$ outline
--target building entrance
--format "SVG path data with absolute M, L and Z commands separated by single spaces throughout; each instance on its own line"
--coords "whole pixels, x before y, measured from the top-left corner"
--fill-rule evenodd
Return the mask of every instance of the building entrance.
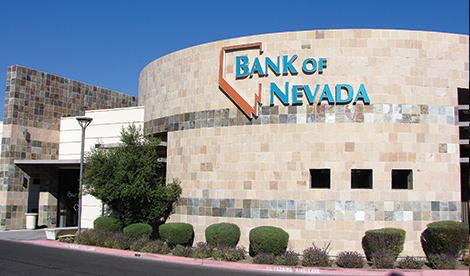
M 58 201 L 57 216 L 60 227 L 73 226 L 78 226 L 78 202 L 79 174 L 79 170 L 71 169 L 66 170 L 59 170 L 59 178 Z

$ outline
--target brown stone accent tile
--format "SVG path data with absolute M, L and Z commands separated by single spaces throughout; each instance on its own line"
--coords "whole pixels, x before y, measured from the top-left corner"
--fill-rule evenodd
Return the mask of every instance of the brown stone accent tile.
M 267 143 L 262 143 L 260 147 L 261 152 L 268 152 L 269 150 L 269 144 Z
M 399 154 L 398 152 L 398 161 L 407 161 L 407 153 L 400 152 Z
M 416 136 L 416 141 L 419 143 L 424 143 L 425 141 L 425 137 L 424 133 L 417 133 Z
M 201 163 L 200 166 L 200 170 L 203 171 L 213 171 L 213 164 L 211 163 L 205 162 L 207 163 Z
M 251 190 L 252 188 L 252 182 L 250 181 L 244 181 L 243 185 L 243 189 L 246 190 Z
M 346 142 L 345 145 L 345 151 L 348 152 L 353 152 L 355 149 L 355 143 L 353 142 Z
M 439 144 L 439 153 L 447 153 L 447 144 L 443 143 Z
M 407 161 L 411 162 L 415 162 L 416 160 L 416 153 L 408 153 L 407 156 Z
M 278 181 L 270 181 L 270 190 L 278 190 Z

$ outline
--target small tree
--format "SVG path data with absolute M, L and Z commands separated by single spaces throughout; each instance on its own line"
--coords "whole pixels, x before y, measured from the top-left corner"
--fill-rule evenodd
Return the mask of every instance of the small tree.
M 165 221 L 171 212 L 173 204 L 179 197 L 181 193 L 181 188 L 177 180 L 167 183 L 158 169 L 162 166 L 158 161 L 157 147 L 160 141 L 156 138 L 144 135 L 142 130 L 131 124 L 129 127 L 121 130 L 120 145 L 114 148 L 106 149 L 94 149 L 86 156 L 86 169 L 84 175 L 84 187 L 86 192 L 99 199 L 110 207 L 117 215 L 124 225 L 135 223 L 146 223 L 156 226 Z

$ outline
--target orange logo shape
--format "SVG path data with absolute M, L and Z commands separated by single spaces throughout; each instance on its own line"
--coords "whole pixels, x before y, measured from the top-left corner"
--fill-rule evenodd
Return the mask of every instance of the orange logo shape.
M 260 82 L 258 85 L 258 94 L 254 94 L 254 103 L 252 106 L 230 85 L 224 78 L 224 74 L 225 62 L 224 60 L 226 52 L 231 52 L 243 50 L 255 49 L 259 49 L 260 54 L 262 54 L 262 45 L 261 41 L 256 43 L 244 44 L 223 47 L 220 51 L 219 70 L 219 87 L 240 110 L 250 119 L 258 117 L 259 106 L 262 105 L 261 100 L 261 94 L 262 86 Z

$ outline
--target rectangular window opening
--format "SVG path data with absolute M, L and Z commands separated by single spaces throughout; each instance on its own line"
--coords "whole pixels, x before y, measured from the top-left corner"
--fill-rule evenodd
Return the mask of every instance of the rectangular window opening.
M 330 181 L 330 169 L 310 169 L 310 188 L 315 189 L 319 188 L 320 189 L 330 189 L 331 186 Z
M 392 172 L 392 189 L 412 189 L 413 187 L 413 177 L 412 170 L 408 169 L 393 169 Z
M 372 189 L 373 185 L 372 169 L 352 169 L 351 172 L 351 188 L 354 189 Z

